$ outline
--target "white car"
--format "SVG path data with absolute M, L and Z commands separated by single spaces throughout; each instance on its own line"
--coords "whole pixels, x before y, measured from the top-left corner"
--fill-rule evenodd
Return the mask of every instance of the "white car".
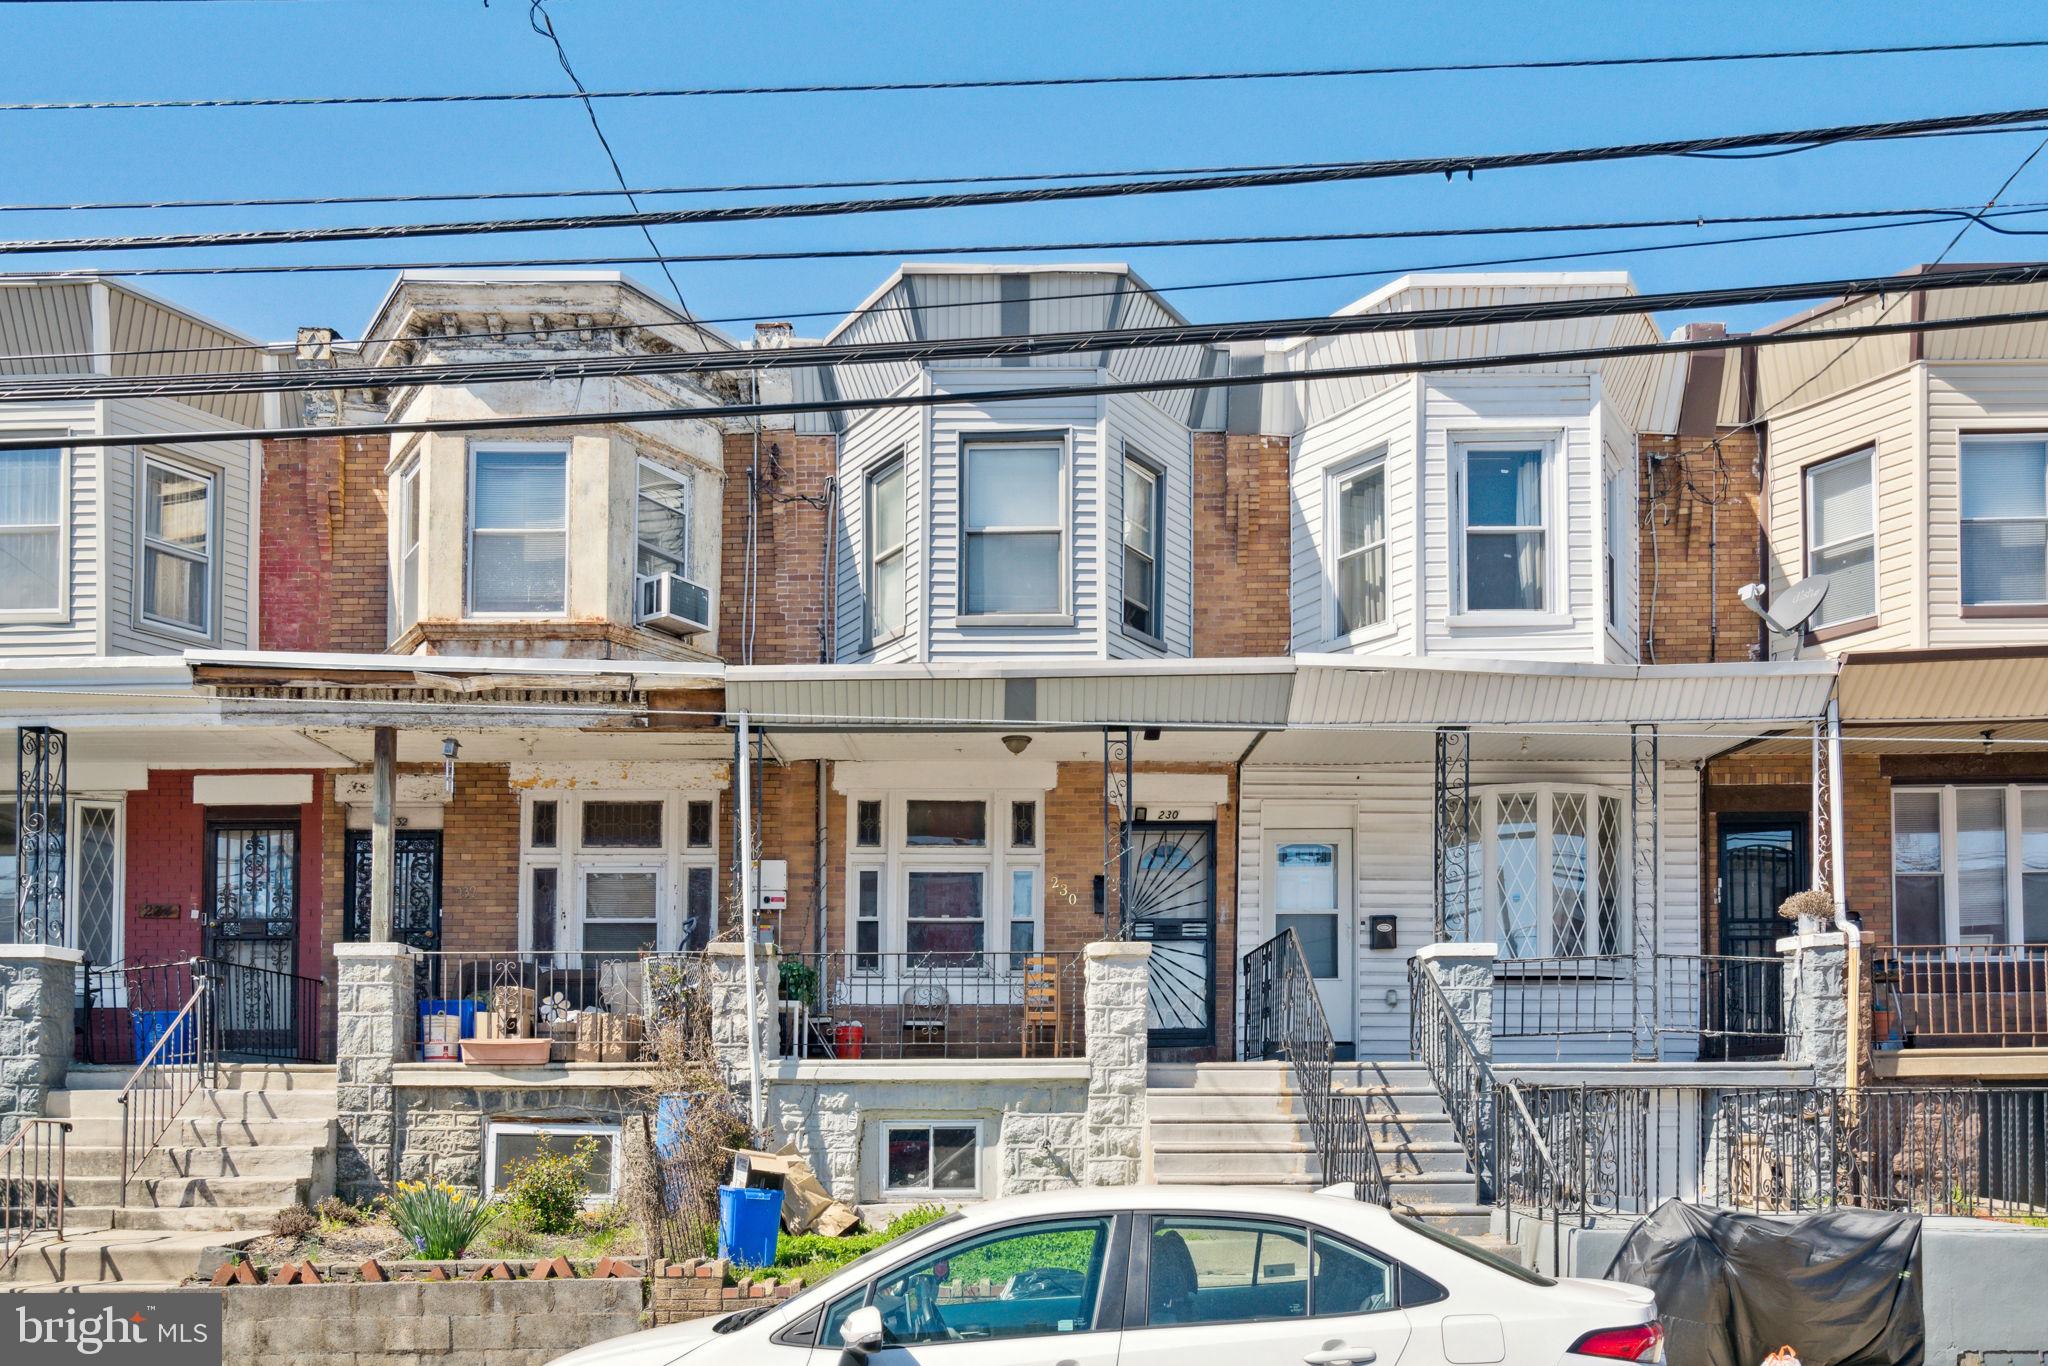
M 1650 1290 L 1613 1282 L 1543 1278 L 1411 1218 L 1337 1195 L 1176 1186 L 1094 1188 L 992 1201 L 905 1234 L 783 1303 L 619 1337 L 559 1357 L 562 1366 L 843 1366 L 1337 1366 L 1529 1366 L 1662 1359 L 1662 1334 Z

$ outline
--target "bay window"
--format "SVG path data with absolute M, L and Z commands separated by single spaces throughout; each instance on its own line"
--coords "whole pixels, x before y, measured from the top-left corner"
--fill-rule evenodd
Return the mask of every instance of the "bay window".
M 675 793 L 601 791 L 527 796 L 522 820 L 520 938 L 522 950 L 561 957 L 574 967 L 577 956 L 622 957 L 703 947 L 717 930 L 715 808 L 711 799 Z
M 66 569 L 62 452 L 54 447 L 0 452 L 0 612 L 53 612 L 62 606 Z
M 1341 473 L 1333 481 L 1332 502 L 1335 520 L 1333 580 L 1336 586 L 1336 635 L 1341 638 L 1383 622 L 1386 616 L 1386 576 L 1387 542 L 1385 506 L 1385 464 L 1377 456 L 1369 466 Z
M 1898 945 L 2048 943 L 2048 787 L 2015 785 L 1900 787 L 1894 788 L 1892 845 L 1893 939 Z
M 1547 564 L 1548 544 L 1545 476 L 1549 453 L 1545 445 L 1469 443 L 1459 445 L 1463 509 L 1462 609 L 1467 612 L 1542 611 L 1549 605 Z
M 1961 524 L 1961 599 L 1964 606 L 2048 605 L 2048 437 L 1963 436 L 1960 446 Z
M 145 622 L 200 634 L 209 634 L 214 563 L 213 511 L 214 477 L 148 457 L 142 462 L 142 582 L 139 611 Z
M 1827 594 L 1811 620 L 1816 629 L 1858 620 L 1876 613 L 1874 534 L 1873 450 L 1865 449 L 1808 467 L 1805 471 L 1806 576 L 1828 582 Z
M 1628 834 L 1622 797 L 1601 789 L 1533 783 L 1498 789 L 1474 789 L 1470 816 L 1473 841 L 1457 849 L 1453 865 L 1463 871 L 1458 899 L 1464 939 L 1495 939 L 1504 958 L 1605 956 L 1624 953 Z
M 476 447 L 472 453 L 468 561 L 469 611 L 478 615 L 558 614 L 566 610 L 567 550 L 567 452 L 564 447 Z
M 644 460 L 638 463 L 638 487 L 636 505 L 636 574 L 645 577 L 668 573 L 688 576 L 690 560 L 691 487 L 688 476 Z
M 1158 470 L 1126 451 L 1123 463 L 1123 515 L 1122 519 L 1123 573 L 1123 621 L 1126 631 L 1156 639 L 1163 635 L 1160 614 L 1163 580 L 1159 550 L 1163 539 L 1163 509 L 1160 495 L 1161 476 Z
M 983 439 L 963 441 L 961 458 L 963 487 L 961 612 L 966 615 L 1048 615 L 1065 611 L 1064 445 L 1057 440 Z
M 865 508 L 867 633 L 870 646 L 893 640 L 904 632 L 906 611 L 906 554 L 905 467 L 902 455 L 896 455 L 868 475 L 865 484 Z
M 397 564 L 393 588 L 394 625 L 401 633 L 419 620 L 421 559 L 421 463 L 415 458 L 399 477 L 396 513 L 397 537 Z

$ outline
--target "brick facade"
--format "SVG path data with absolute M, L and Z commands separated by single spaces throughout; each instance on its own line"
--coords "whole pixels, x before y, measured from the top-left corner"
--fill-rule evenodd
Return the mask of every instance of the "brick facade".
M 1654 664 L 1745 661 L 1756 657 L 1758 618 L 1740 601 L 1739 588 L 1758 579 L 1760 473 L 1754 431 L 1728 432 L 1715 437 L 1640 437 L 1641 517 L 1639 528 L 1642 660 Z
M 383 652 L 387 643 L 388 567 L 386 463 L 390 452 L 388 437 L 325 437 L 264 442 L 259 567 L 262 606 L 258 646 L 267 650 Z
M 753 552 L 756 572 L 751 632 L 747 628 L 745 586 L 750 475 L 756 464 L 756 434 L 750 431 L 728 432 L 725 438 L 719 640 L 724 658 L 733 663 L 778 664 L 817 662 L 821 656 L 821 630 L 829 630 L 827 584 L 835 536 L 822 500 L 837 468 L 837 439 L 827 435 L 803 435 L 787 429 L 770 429 L 758 434 L 760 485 Z
M 1267 657 L 1288 655 L 1291 645 L 1291 443 L 1287 438 L 1198 432 L 1193 439 L 1194 495 L 1194 654 L 1198 657 Z

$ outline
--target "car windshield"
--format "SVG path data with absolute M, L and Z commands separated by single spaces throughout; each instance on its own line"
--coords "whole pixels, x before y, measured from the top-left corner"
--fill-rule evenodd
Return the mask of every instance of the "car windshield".
M 1411 1216 L 1397 1213 L 1392 1216 L 1400 1226 L 1471 1259 L 1526 1283 L 1546 1287 L 1556 1285 L 1555 1281 L 1475 1245 L 1459 1237 Z
M 878 1245 L 808 1285 L 790 1300 L 756 1309 L 743 1310 L 720 1320 L 713 1329 L 721 1333 L 730 1332 L 754 1321 L 769 1309 L 810 1305 L 816 1302 L 819 1293 L 844 1283 L 851 1276 L 856 1277 L 867 1269 L 880 1257 L 898 1247 L 908 1239 L 958 1222 L 964 1216 L 956 1211 L 906 1231 Z

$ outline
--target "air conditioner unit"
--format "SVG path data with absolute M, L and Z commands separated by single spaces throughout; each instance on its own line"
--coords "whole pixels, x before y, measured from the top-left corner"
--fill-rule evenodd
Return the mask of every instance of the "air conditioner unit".
M 708 589 L 675 573 L 636 576 L 635 599 L 635 625 L 681 635 L 691 635 L 711 630 Z

